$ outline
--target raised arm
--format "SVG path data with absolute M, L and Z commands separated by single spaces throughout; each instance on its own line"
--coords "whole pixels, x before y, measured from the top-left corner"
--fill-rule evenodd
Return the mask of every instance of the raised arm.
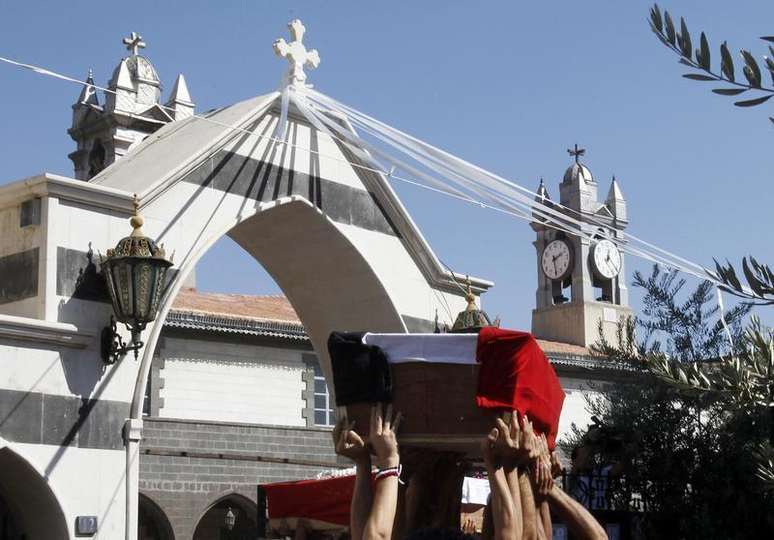
M 371 458 L 367 446 L 359 435 L 353 430 L 354 422 L 348 423 L 345 417 L 338 421 L 333 431 L 335 450 L 338 455 L 347 457 L 353 461 L 356 467 L 356 477 L 350 512 L 350 532 L 352 540 L 361 540 L 366 521 L 371 509 L 373 496 L 371 482 Z
M 573 537 L 582 540 L 608 540 L 606 532 L 593 516 L 588 511 L 588 510 L 558 487 L 554 486 L 548 494 L 548 501 L 552 509 L 558 514 L 561 519 L 567 526 Z
M 550 539 L 552 536 L 552 525 L 549 507 L 547 500 L 548 494 L 553 487 L 553 479 L 551 465 L 551 458 L 546 438 L 543 433 L 537 440 L 537 444 L 539 451 L 539 455 L 536 459 L 533 465 L 533 470 L 534 474 L 533 483 L 536 499 L 539 525 L 541 525 L 546 538 Z
M 494 540 L 520 540 L 521 536 L 517 531 L 514 505 L 506 478 L 506 474 L 500 462 L 495 456 L 495 446 L 499 437 L 499 429 L 493 429 L 481 443 L 481 449 L 490 485 L 491 497 L 491 506 L 490 510 L 494 528 Z
M 379 469 L 377 473 L 373 493 L 373 502 L 363 532 L 362 540 L 390 540 L 394 523 L 397 505 L 398 491 L 399 469 L 400 462 L 397 441 L 395 433 L 399 425 L 401 417 L 400 413 L 392 420 L 392 406 L 388 404 L 385 416 L 382 416 L 382 404 L 376 404 L 372 407 L 369 437 L 369 442 L 374 454 L 374 465 Z
M 496 453 L 504 467 L 506 480 L 511 497 L 514 516 L 514 528 L 516 538 L 522 539 L 524 531 L 524 527 L 521 494 L 518 477 L 519 473 L 519 468 L 524 462 L 524 450 L 521 446 L 521 435 L 517 416 L 512 416 L 510 426 L 506 425 L 502 419 L 498 418 L 496 424 L 499 433 L 496 445 Z

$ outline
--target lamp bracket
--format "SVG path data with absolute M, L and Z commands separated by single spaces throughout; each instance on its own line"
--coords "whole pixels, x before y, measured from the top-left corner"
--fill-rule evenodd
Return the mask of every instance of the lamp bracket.
M 132 329 L 132 337 L 130 343 L 125 343 L 122 337 L 117 331 L 117 326 L 115 318 L 111 314 L 110 325 L 103 328 L 101 335 L 101 354 L 104 363 L 110 365 L 114 364 L 129 352 L 133 350 L 135 359 L 138 359 L 139 351 L 144 345 L 140 339 L 140 332 Z

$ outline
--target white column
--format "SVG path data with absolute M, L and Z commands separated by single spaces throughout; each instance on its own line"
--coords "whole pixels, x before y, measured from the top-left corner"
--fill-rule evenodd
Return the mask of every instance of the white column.
M 125 540 L 137 540 L 138 530 L 138 504 L 139 482 L 139 452 L 143 423 L 142 419 L 135 418 L 131 418 L 126 421 L 124 428 L 124 433 L 126 449 L 126 482 L 125 480 L 126 492 L 125 503 L 126 509 L 125 513 L 126 517 Z

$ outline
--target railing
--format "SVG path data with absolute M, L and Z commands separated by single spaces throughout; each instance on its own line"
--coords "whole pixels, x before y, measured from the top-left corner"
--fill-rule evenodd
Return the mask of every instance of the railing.
M 564 474 L 556 480 L 563 489 L 567 493 L 591 511 L 607 511 L 641 513 L 648 511 L 649 494 L 653 492 L 655 486 L 649 482 L 633 482 L 619 476 L 615 477 L 604 474 Z

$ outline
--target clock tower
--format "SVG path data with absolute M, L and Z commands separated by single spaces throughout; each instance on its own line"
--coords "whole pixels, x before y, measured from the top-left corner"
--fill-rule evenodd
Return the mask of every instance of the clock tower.
M 628 305 L 628 291 L 625 284 L 624 255 L 611 240 L 604 239 L 607 234 L 623 241 L 623 232 L 628 223 L 626 203 L 617 180 L 613 177 L 606 199 L 598 202 L 598 185 L 588 167 L 579 161 L 586 151 L 576 146 L 568 151 L 575 160 L 566 171 L 559 187 L 559 211 L 583 223 L 585 229 L 591 232 L 595 239 L 581 238 L 546 226 L 538 216 L 531 225 L 536 233 L 535 245 L 538 264 L 538 285 L 536 295 L 536 307 L 532 313 L 532 333 L 538 338 L 574 344 L 586 347 L 597 342 L 600 321 L 607 340 L 617 343 L 616 331 L 618 321 L 633 314 Z M 551 200 L 547 189 L 541 178 L 536 199 L 550 206 Z

